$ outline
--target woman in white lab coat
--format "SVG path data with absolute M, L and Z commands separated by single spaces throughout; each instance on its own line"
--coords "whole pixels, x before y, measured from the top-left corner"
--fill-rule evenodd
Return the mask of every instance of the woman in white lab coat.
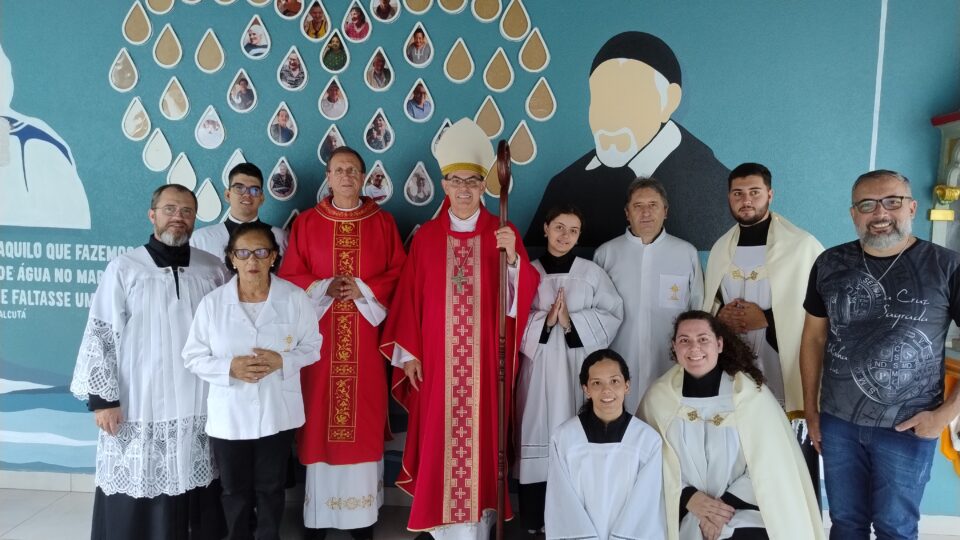
M 222 501 L 231 539 L 252 538 L 251 519 L 256 507 L 256 538 L 277 538 L 284 507 L 284 488 L 289 451 L 295 429 L 305 423 L 299 371 L 319 358 L 321 339 L 314 310 L 302 289 L 274 275 L 279 249 L 270 227 L 262 223 L 244 223 L 233 231 L 225 251 L 225 263 L 236 274 L 232 280 L 207 295 L 198 308 L 183 353 L 186 367 L 209 384 L 206 429 L 220 473 L 223 490 Z

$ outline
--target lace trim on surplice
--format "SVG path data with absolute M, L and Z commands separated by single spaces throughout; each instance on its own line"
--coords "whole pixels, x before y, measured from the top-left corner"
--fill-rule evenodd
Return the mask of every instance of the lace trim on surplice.
M 70 389 L 74 396 L 82 400 L 87 400 L 90 394 L 96 395 L 107 401 L 119 401 L 119 395 L 117 345 L 120 338 L 119 333 L 114 332 L 110 323 L 91 317 L 88 321 L 82 340 Z
M 179 495 L 191 489 L 208 485 L 218 474 L 212 456 L 208 437 L 204 430 L 207 418 L 203 415 L 172 420 L 153 422 L 122 422 L 117 436 L 112 436 L 101 430 L 98 443 L 95 483 L 107 494 L 123 493 L 133 497 L 154 497 L 162 494 Z

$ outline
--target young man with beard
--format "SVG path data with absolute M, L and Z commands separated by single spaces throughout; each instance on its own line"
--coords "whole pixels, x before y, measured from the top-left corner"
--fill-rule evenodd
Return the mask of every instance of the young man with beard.
M 154 228 L 147 244 L 109 262 L 92 301 L 70 390 L 79 399 L 87 401 L 99 428 L 92 533 L 92 539 L 117 539 L 220 538 L 223 523 L 218 491 L 209 487 L 216 476 L 205 426 L 206 406 L 204 383 L 186 369 L 181 355 L 194 314 L 203 296 L 228 280 L 223 261 L 188 244 L 195 222 L 197 199 L 189 189 L 174 183 L 155 189 L 148 216 Z
M 728 179 L 728 202 L 731 215 L 738 222 L 712 246 L 706 269 L 703 310 L 711 313 L 740 335 L 756 355 L 758 366 L 765 375 L 767 385 L 786 412 L 796 431 L 819 500 L 819 456 L 812 446 L 803 421 L 803 404 L 799 363 L 800 338 L 805 313 L 803 307 L 805 292 L 803 285 L 816 258 L 824 249 L 812 235 L 770 210 L 774 195 L 771 172 L 760 163 L 742 163 L 731 172 Z
M 859 240 L 833 247 L 819 256 L 811 272 L 804 307 L 807 312 L 802 335 L 800 359 L 805 414 L 811 439 L 823 457 L 826 488 L 832 523 L 831 538 L 868 539 L 872 525 L 879 538 L 917 538 L 922 498 L 938 437 L 946 425 L 960 413 L 960 385 L 944 398 L 944 347 L 949 321 L 960 322 L 960 254 L 912 236 L 910 227 L 917 208 L 908 179 L 894 171 L 878 170 L 861 175 L 853 185 L 851 215 Z

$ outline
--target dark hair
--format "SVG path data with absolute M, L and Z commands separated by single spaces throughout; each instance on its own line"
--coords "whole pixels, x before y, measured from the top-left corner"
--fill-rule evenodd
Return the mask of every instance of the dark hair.
M 911 191 L 910 180 L 898 172 L 891 170 L 880 169 L 861 174 L 856 180 L 851 190 L 851 199 L 856 189 L 863 183 L 874 180 L 889 179 L 897 180 L 903 183 L 907 186 L 908 191 Z
M 239 238 L 247 234 L 254 233 L 258 233 L 268 240 L 270 249 L 276 252 L 278 256 L 270 270 L 274 274 L 280 265 L 280 258 L 279 254 L 280 248 L 273 233 L 271 225 L 258 221 L 254 221 L 241 224 L 234 229 L 230 236 L 224 251 L 224 261 L 226 266 L 229 271 L 235 274 L 237 271 L 231 260 L 231 255 L 235 248 L 236 243 Z
M 595 364 L 603 360 L 610 360 L 616 362 L 619 366 L 622 375 L 625 381 L 630 381 L 630 375 L 627 363 L 619 353 L 612 349 L 607 348 L 594 351 L 587 356 L 582 363 L 579 375 L 579 381 L 582 386 L 586 386 L 589 379 L 589 369 Z M 592 408 L 592 400 L 588 398 L 581 406 L 577 414 L 581 414 Z
M 635 192 L 641 189 L 651 189 L 658 193 L 662 199 L 663 204 L 665 209 L 669 207 L 667 193 L 662 183 L 656 179 L 651 177 L 647 178 L 642 177 L 638 177 L 631 182 L 627 189 L 625 206 L 628 206 L 630 200 Z
M 671 341 L 675 340 L 679 325 L 683 322 L 693 320 L 702 320 L 707 322 L 715 335 L 723 340 L 723 350 L 719 353 L 717 362 L 723 371 L 732 376 L 739 372 L 743 372 L 756 382 L 758 389 L 765 381 L 765 377 L 756 364 L 756 357 L 749 346 L 735 333 L 715 317 L 709 313 L 699 310 L 692 310 L 679 314 L 674 323 Z M 676 354 L 673 350 L 671 354 L 676 362 Z
M 228 180 L 232 182 L 235 175 L 242 174 L 256 178 L 260 183 L 261 188 L 264 180 L 263 177 L 262 172 L 255 164 L 247 162 L 237 164 L 228 172 Z
M 762 164 L 750 162 L 746 162 L 739 165 L 732 170 L 728 177 L 728 190 L 729 190 L 733 180 L 753 175 L 761 176 L 767 188 L 772 188 L 772 176 L 768 168 Z
M 360 162 L 360 172 L 364 174 L 366 173 L 366 167 L 365 162 L 359 153 L 351 147 L 345 145 L 336 148 L 332 151 L 327 159 L 326 171 L 330 172 L 331 163 L 334 157 L 340 154 L 349 154 L 355 157 Z
M 425 36 L 425 33 L 422 27 L 417 27 L 414 31 L 412 35 L 420 34 Z
M 180 184 L 165 184 L 155 189 L 152 194 L 150 206 L 151 209 L 156 209 L 160 197 L 165 191 L 171 189 L 178 192 L 184 193 L 188 193 L 194 202 L 194 208 L 196 209 L 198 205 L 197 199 L 195 195 L 191 190 Z
M 352 12 L 355 11 L 357 12 L 359 16 L 359 20 L 360 24 L 367 22 L 366 21 L 366 17 L 364 11 L 358 6 L 354 6 L 348 11 Z
M 563 204 L 554 206 L 549 209 L 545 216 L 544 224 L 548 224 L 561 215 L 567 214 L 576 216 L 580 221 L 582 230 L 584 223 L 584 217 L 582 211 L 574 205 L 570 204 Z

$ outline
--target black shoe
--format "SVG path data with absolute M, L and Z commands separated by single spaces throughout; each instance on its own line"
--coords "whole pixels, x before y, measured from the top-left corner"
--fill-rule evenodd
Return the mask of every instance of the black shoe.
M 327 533 L 327 529 L 325 528 L 316 529 L 310 528 L 305 528 L 304 539 L 307 540 L 325 540 Z

